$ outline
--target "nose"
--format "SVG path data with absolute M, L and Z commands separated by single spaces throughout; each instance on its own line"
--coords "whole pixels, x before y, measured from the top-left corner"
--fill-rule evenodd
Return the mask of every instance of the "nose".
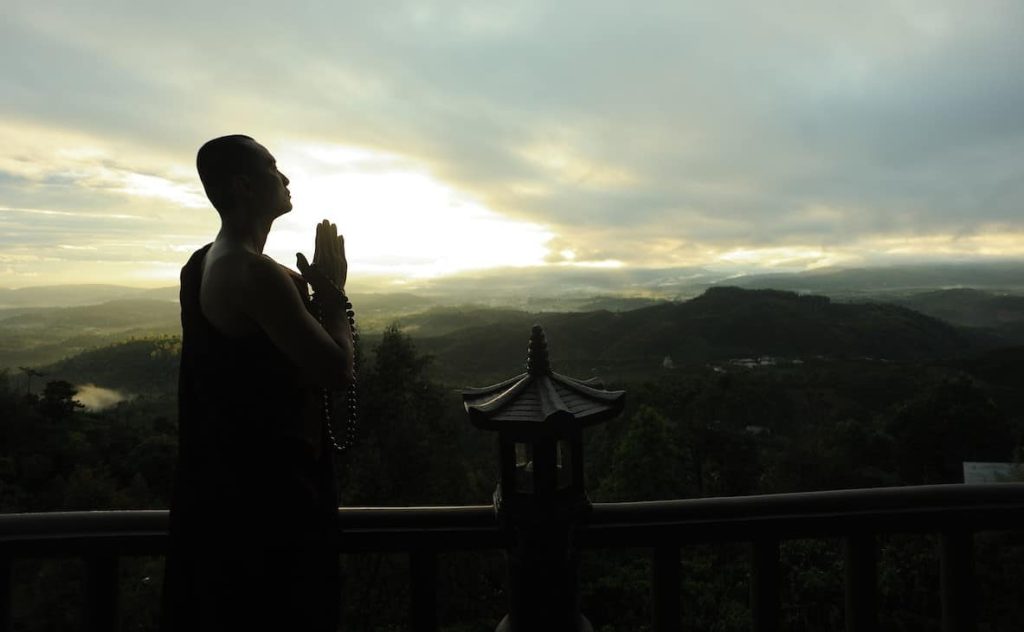
M 280 175 L 282 179 L 284 185 L 287 186 L 290 182 L 290 180 L 283 173 L 279 172 Z

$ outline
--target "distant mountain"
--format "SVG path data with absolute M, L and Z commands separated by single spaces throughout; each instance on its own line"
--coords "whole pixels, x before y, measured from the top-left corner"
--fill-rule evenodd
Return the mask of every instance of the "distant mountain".
M 430 298 L 410 293 L 362 293 L 350 292 L 352 301 L 358 304 L 358 308 L 361 313 L 396 313 L 422 310 L 437 304 Z
M 722 287 L 711 289 L 690 301 L 666 303 L 623 312 L 536 313 L 480 308 L 436 308 L 400 321 L 421 350 L 434 356 L 434 375 L 451 385 L 480 385 L 513 375 L 524 367 L 531 324 L 538 323 L 545 326 L 554 370 L 580 377 L 648 377 L 662 372 L 663 359 L 669 355 L 677 367 L 698 366 L 741 358 L 771 357 L 787 360 L 835 359 L 910 362 L 940 361 L 980 354 L 1005 342 L 987 332 L 961 328 L 892 303 L 841 303 L 822 296 L 799 295 L 793 292 Z M 54 375 L 69 375 L 65 379 L 133 392 L 157 390 L 161 380 L 172 380 L 175 360 L 172 342 L 162 339 L 156 342 L 141 340 L 83 353 L 48 367 Z M 369 352 L 380 334 L 364 336 L 364 349 Z
M 179 300 L 180 287 L 178 285 L 141 290 L 135 297 L 141 299 L 159 300 L 170 301 L 177 303 Z
M 55 286 L 50 288 L 33 288 L 41 291 L 35 295 L 40 300 L 57 300 L 60 292 L 73 288 L 62 300 L 86 300 L 79 289 L 100 287 L 97 296 L 126 292 L 133 297 L 79 305 L 52 307 L 16 307 L 0 308 L 0 368 L 48 364 L 83 351 L 112 344 L 133 337 L 139 338 L 157 335 L 180 335 L 180 310 L 177 287 L 149 289 L 127 288 L 116 286 Z M 427 309 L 434 304 L 432 300 L 410 294 L 354 294 L 361 325 L 366 329 L 379 329 L 400 317 Z
M 525 308 L 538 301 L 554 299 L 571 300 L 590 299 L 596 296 L 622 296 L 656 298 L 686 298 L 699 294 L 702 288 L 721 280 L 728 275 L 701 268 L 602 268 L 546 266 L 506 269 L 495 269 L 418 281 L 413 284 L 411 292 L 445 301 L 454 299 L 466 303 Z
M 141 298 L 160 300 L 177 300 L 177 287 L 153 288 L 139 288 L 115 285 L 95 284 L 85 285 L 63 285 L 28 287 L 16 289 L 0 288 L 0 308 L 51 307 L 66 307 L 96 304 L 118 299 Z
M 607 295 L 609 296 L 586 297 L 575 299 L 569 299 L 558 297 L 528 299 L 526 307 L 529 311 L 566 311 L 581 312 L 605 310 L 614 312 L 627 311 L 664 303 L 668 299 L 659 298 Z
M 111 344 L 133 337 L 173 334 L 180 333 L 179 308 L 177 302 L 148 299 L 118 299 L 99 304 L 71 307 L 25 308 L 11 308 L 0 311 L 0 369 L 25 365 L 34 366 L 50 363 L 86 350 Z
M 745 274 L 699 267 L 665 268 L 592 268 L 553 266 L 489 270 L 411 282 L 409 291 L 448 304 L 453 300 L 496 306 L 546 310 L 544 302 L 565 303 L 600 296 L 630 297 L 677 300 L 695 297 L 709 287 L 732 286 L 753 289 L 777 289 L 852 299 L 941 289 L 966 288 L 1024 292 L 1024 261 L 896 265 L 853 268 L 831 268 L 797 272 L 777 273 L 749 272 Z
M 1024 262 L 1001 262 L 997 263 L 960 263 L 853 268 L 833 268 L 786 274 L 756 274 L 730 278 L 718 283 L 751 289 L 777 289 L 829 295 L 871 295 L 916 292 L 941 289 L 968 288 L 1024 292 Z
M 468 329 L 477 330 L 512 325 L 529 326 L 535 318 L 529 313 L 521 310 L 490 308 L 468 305 L 456 307 L 438 307 L 395 320 L 402 330 L 418 339 L 442 336 Z
M 1024 295 L 1012 295 L 973 289 L 954 289 L 927 292 L 894 299 L 896 303 L 954 324 L 974 327 L 999 328 L 1019 323 L 1024 323 Z
M 522 368 L 529 331 L 526 320 L 531 319 L 545 326 L 555 369 L 585 376 L 591 373 L 640 373 L 660 370 L 665 356 L 670 356 L 676 366 L 696 365 L 733 359 L 769 356 L 792 359 L 820 357 L 906 361 L 935 360 L 957 356 L 999 344 L 999 340 L 965 330 L 898 305 L 879 303 L 838 303 L 821 296 L 802 296 L 792 292 L 715 287 L 695 299 L 616 313 L 605 311 L 514 316 L 485 326 L 471 327 L 433 338 L 417 339 L 417 344 L 437 357 L 438 371 L 452 378 L 467 379 L 476 374 L 497 378 L 503 366 L 506 374 Z
M 178 325 L 179 307 L 176 302 L 147 299 L 118 299 L 99 304 L 73 307 L 57 307 L 32 309 L 0 310 L 0 327 L 6 328 L 35 329 L 44 329 L 52 331 L 56 328 L 77 328 L 83 330 L 130 328 L 173 328 Z
M 148 298 L 117 299 L 96 304 L 61 307 L 21 307 L 0 309 L 0 369 L 47 365 L 68 357 L 134 338 L 180 334 L 180 309 L 177 299 L 177 288 L 160 288 L 155 290 L 143 290 L 139 295 L 162 297 L 173 295 L 173 300 L 156 300 Z M 394 322 L 399 322 L 418 335 L 437 335 L 450 332 L 461 326 L 488 324 L 503 316 L 487 314 L 488 310 L 471 306 L 455 307 L 437 306 L 433 299 L 406 293 L 363 293 L 352 295 L 360 327 L 365 332 L 377 331 Z M 502 314 L 512 310 L 496 310 Z
M 362 309 L 376 317 L 385 310 L 407 313 L 431 306 L 449 306 L 469 304 L 537 311 L 584 311 L 602 306 L 585 304 L 597 297 L 635 302 L 631 305 L 607 305 L 613 312 L 638 306 L 638 301 L 683 300 L 697 296 L 710 287 L 731 286 L 752 289 L 776 289 L 824 295 L 848 300 L 905 295 L 937 290 L 967 288 L 1024 295 L 1024 261 L 987 263 L 956 263 L 820 269 L 789 273 L 738 273 L 699 267 L 657 268 L 610 268 L 543 266 L 483 270 L 430 279 L 409 280 L 401 293 L 381 291 L 394 286 L 391 280 L 355 277 L 349 285 L 353 298 L 359 297 Z M 13 289 L 0 288 L 0 309 L 19 307 L 76 306 L 130 298 L 177 301 L 178 286 L 148 289 L 111 285 L 64 285 Z

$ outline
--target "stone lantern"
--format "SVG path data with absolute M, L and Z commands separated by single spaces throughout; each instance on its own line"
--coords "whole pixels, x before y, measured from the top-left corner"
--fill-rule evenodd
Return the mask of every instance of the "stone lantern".
M 582 428 L 616 417 L 623 408 L 625 391 L 605 391 L 596 379 L 581 381 L 551 371 L 546 340 L 541 326 L 533 326 L 525 373 L 489 387 L 466 389 L 462 392 L 467 413 L 475 427 L 498 432 L 500 479 L 494 495 L 495 508 L 503 526 L 513 535 L 514 546 L 509 552 L 510 614 L 497 626 L 499 631 L 523 632 L 528 630 L 587 631 L 592 627 L 579 612 L 578 561 L 571 542 L 573 527 L 590 509 L 583 481 Z

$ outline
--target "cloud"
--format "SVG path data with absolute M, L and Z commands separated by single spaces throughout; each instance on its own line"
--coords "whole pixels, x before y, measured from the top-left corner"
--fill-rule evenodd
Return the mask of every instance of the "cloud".
M 102 387 L 91 384 L 85 384 L 76 386 L 78 392 L 75 399 L 81 402 L 87 409 L 94 410 L 100 410 L 111 407 L 122 401 L 127 400 L 129 396 L 116 390 Z
M 148 147 L 144 141 L 111 138 L 77 130 L 22 122 L 0 121 L 0 145 L 6 148 L 0 156 L 0 262 L 6 264 L 0 280 L 18 286 L 23 278 L 37 282 L 66 283 L 109 281 L 152 284 L 154 268 L 164 272 L 159 284 L 173 280 L 180 265 L 182 243 L 201 244 L 216 224 L 207 207 L 192 171 L 159 148 Z
M 99 154 L 31 153 L 32 146 L 0 152 L 0 206 L 131 214 L 130 206 L 164 218 L 153 223 L 179 246 L 211 236 L 210 219 L 184 220 L 180 208 L 203 203 L 190 170 L 194 150 L 204 139 L 233 130 L 251 132 L 275 151 L 317 144 L 327 152 L 354 148 L 399 161 L 347 167 L 362 172 L 411 166 L 509 220 L 544 227 L 549 262 L 618 262 L 649 266 L 707 264 L 732 257 L 760 264 L 882 259 L 899 250 L 937 256 L 953 251 L 981 256 L 1020 255 L 1020 242 L 999 237 L 1024 232 L 1024 86 L 1024 40 L 1018 36 L 1024 5 L 1008 1 L 967 4 L 950 0 L 825 4 L 808 1 L 701 3 L 516 2 L 252 3 L 247 11 L 185 0 L 156 7 L 143 3 L 15 3 L 2 27 L 0 123 L 9 128 L 75 133 L 100 142 Z M 65 238 L 56 243 L 97 246 L 107 231 L 139 235 L 140 227 L 82 218 L 81 243 Z M 53 240 L 41 233 L 19 229 L 18 244 Z M 23 220 L 0 214 L 5 226 L 24 227 Z

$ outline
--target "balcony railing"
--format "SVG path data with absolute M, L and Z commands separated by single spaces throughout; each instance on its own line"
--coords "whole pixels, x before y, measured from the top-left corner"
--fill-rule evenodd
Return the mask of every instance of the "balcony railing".
M 870 489 L 702 499 L 596 504 L 586 524 L 578 528 L 576 541 L 584 549 L 648 548 L 652 555 L 653 625 L 659 631 L 681 630 L 681 545 L 729 541 L 752 542 L 751 607 L 755 631 L 774 631 L 780 628 L 780 541 L 795 538 L 845 537 L 845 610 L 847 631 L 877 630 L 877 535 L 884 533 L 939 533 L 943 632 L 975 630 L 973 583 L 973 533 L 985 530 L 1020 530 L 1024 525 L 1024 483 L 982 485 L 950 485 Z M 116 628 L 118 600 L 117 575 L 119 556 L 164 553 L 166 546 L 167 511 L 98 511 L 0 515 L 0 632 L 11 631 L 12 560 L 20 557 L 73 556 L 85 558 L 87 570 L 86 620 L 89 631 L 110 631 Z M 436 586 L 438 552 L 507 548 L 508 539 L 499 527 L 492 506 L 404 508 L 340 508 L 343 552 L 407 552 L 410 560 L 411 630 L 437 630 Z

